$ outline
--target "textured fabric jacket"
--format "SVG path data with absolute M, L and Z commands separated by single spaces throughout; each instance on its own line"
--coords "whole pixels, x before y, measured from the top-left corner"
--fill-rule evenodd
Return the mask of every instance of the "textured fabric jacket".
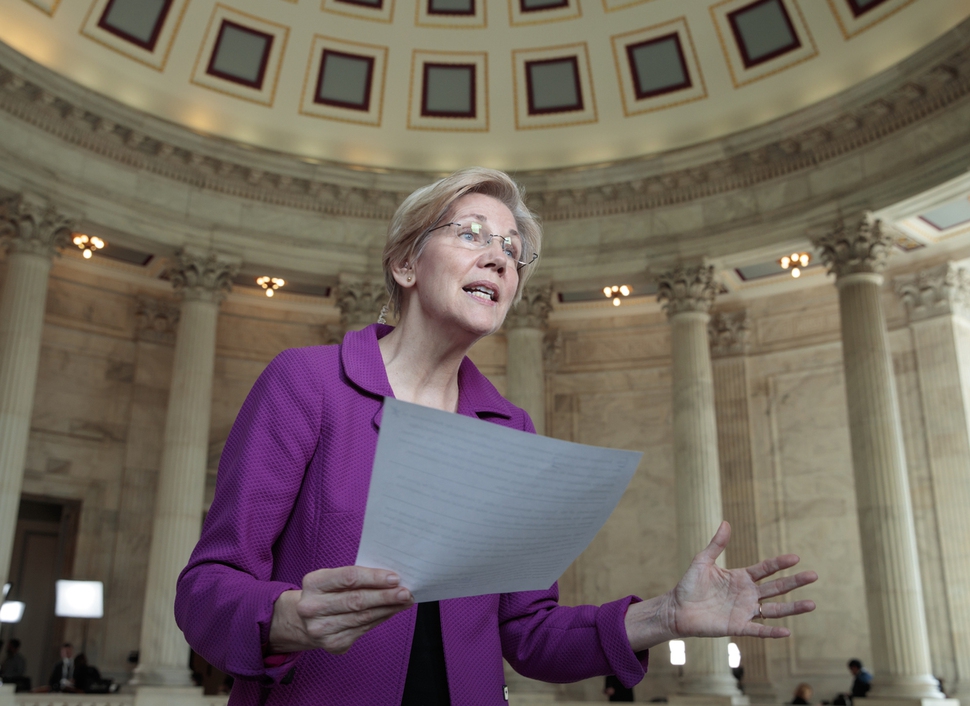
M 294 654 L 281 664 L 264 663 L 260 645 L 267 643 L 274 602 L 283 591 L 301 588 L 303 575 L 317 569 L 353 565 L 358 549 L 384 397 L 392 395 L 377 341 L 392 328 L 376 324 L 345 336 L 342 345 L 287 350 L 274 359 L 255 383 L 234 424 L 220 462 L 215 497 L 198 543 L 178 582 L 175 616 L 190 645 L 213 665 L 236 677 L 229 704 L 358 704 L 367 706 L 400 704 L 417 608 L 411 607 L 363 636 L 344 655 L 332 655 L 321 649 Z M 447 600 L 440 603 L 442 634 L 452 706 L 503 704 L 503 654 L 518 672 L 538 680 L 565 682 L 614 673 L 628 686 L 642 680 L 648 655 L 631 651 L 622 623 L 633 597 L 598 606 L 559 607 L 557 585 L 548 590 Z M 466 357 L 459 368 L 459 413 L 534 433 L 528 414 L 506 401 Z

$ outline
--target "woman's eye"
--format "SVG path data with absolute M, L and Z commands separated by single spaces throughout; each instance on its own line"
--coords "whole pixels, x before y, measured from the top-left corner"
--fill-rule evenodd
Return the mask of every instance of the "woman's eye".
M 476 235 L 470 231 L 466 230 L 462 230 L 459 234 L 460 238 L 468 242 L 474 242 L 476 239 Z

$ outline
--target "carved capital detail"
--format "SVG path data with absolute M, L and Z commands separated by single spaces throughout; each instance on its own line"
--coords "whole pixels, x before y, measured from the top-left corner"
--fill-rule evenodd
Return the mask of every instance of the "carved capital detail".
M 742 355 L 747 352 L 750 329 L 746 310 L 732 312 L 717 312 L 713 314 L 708 325 L 708 333 L 712 356 L 723 357 L 737 355 Z
M 506 329 L 519 328 L 536 328 L 541 329 L 545 328 L 552 305 L 553 288 L 551 284 L 537 286 L 527 285 L 523 290 L 521 300 L 506 314 L 505 325 Z
M 136 318 L 138 339 L 169 343 L 174 343 L 176 330 L 180 315 L 180 309 L 175 302 L 142 295 L 136 299 Z
M 50 258 L 60 249 L 69 244 L 75 224 L 72 219 L 62 214 L 53 206 L 35 201 L 18 194 L 0 200 L 0 246 L 11 252 L 25 252 Z
M 694 312 L 709 313 L 716 297 L 717 287 L 714 277 L 714 266 L 698 265 L 696 266 L 680 266 L 658 274 L 657 279 L 658 285 L 657 300 L 669 317 L 686 312 Z
M 167 273 L 175 289 L 184 300 L 198 300 L 220 303 L 232 289 L 232 280 L 238 272 L 240 265 L 221 259 L 216 253 L 198 254 L 189 252 L 180 248 L 168 269 Z
M 335 295 L 337 305 L 341 313 L 341 326 L 346 330 L 360 328 L 376 322 L 380 315 L 382 309 L 389 299 L 385 283 L 381 281 L 360 280 L 341 282 L 338 287 Z
M 831 272 L 838 278 L 851 274 L 864 273 L 880 273 L 885 269 L 894 239 L 891 230 L 887 227 L 870 212 L 865 212 L 860 219 L 839 220 L 829 231 L 812 239 L 813 243 L 820 252 L 821 258 Z
M 970 274 L 966 269 L 958 267 L 951 263 L 944 264 L 914 273 L 897 277 L 894 281 L 894 290 L 904 303 L 910 320 L 915 321 L 939 316 L 956 314 L 966 316 L 970 311 Z

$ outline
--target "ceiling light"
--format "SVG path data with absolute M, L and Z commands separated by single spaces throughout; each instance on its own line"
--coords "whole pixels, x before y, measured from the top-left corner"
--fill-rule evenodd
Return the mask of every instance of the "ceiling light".
M 628 297 L 632 292 L 631 286 L 625 285 L 616 285 L 604 287 L 602 291 L 606 297 L 612 299 L 613 306 L 620 306 L 621 302 L 621 297 Z
M 264 289 L 267 297 L 273 297 L 275 291 L 281 288 L 285 285 L 285 281 L 280 278 L 266 276 L 262 276 L 256 279 L 257 284 Z
M 73 238 L 73 242 L 82 252 L 83 258 L 89 259 L 93 256 L 94 252 L 105 247 L 106 242 L 96 236 L 89 236 L 85 234 L 76 233 Z
M 61 617 L 90 618 L 103 618 L 103 582 L 97 581 L 57 580 L 56 587 L 55 615 Z
M 18 623 L 22 619 L 25 607 L 25 603 L 18 601 L 4 601 L 0 606 L 0 623 Z
M 811 260 L 811 254 L 803 252 L 795 252 L 789 256 L 787 255 L 780 258 L 778 262 L 783 270 L 790 270 L 791 275 L 794 279 L 800 277 L 802 269 L 808 266 Z

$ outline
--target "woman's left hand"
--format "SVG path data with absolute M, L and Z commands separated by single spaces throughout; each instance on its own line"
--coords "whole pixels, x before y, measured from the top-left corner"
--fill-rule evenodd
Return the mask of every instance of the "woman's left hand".
M 798 563 L 799 559 L 795 554 L 782 555 L 743 569 L 722 569 L 714 563 L 728 544 L 732 530 L 727 522 L 722 522 L 710 544 L 694 558 L 685 575 L 673 590 L 662 596 L 629 606 L 626 618 L 627 633 L 634 651 L 639 651 L 672 639 L 688 637 L 752 636 L 766 638 L 779 638 L 791 635 L 788 628 L 766 624 L 762 621 L 806 613 L 816 609 L 812 600 L 761 603 L 766 599 L 786 594 L 795 589 L 815 582 L 818 577 L 814 571 L 806 571 L 760 584 L 756 583 Z

